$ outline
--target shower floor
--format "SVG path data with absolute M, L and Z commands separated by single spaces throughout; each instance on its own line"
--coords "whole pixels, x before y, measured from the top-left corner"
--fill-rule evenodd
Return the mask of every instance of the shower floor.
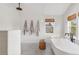
M 22 43 L 21 46 L 21 54 L 24 55 L 54 55 L 54 53 L 51 48 L 49 43 L 46 43 L 46 49 L 44 50 L 40 50 L 39 47 L 38 43 Z

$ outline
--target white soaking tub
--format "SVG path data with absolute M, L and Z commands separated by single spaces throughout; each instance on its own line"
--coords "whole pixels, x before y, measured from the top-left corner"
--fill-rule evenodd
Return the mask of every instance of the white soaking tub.
M 52 44 L 51 42 L 52 49 L 56 55 L 79 55 L 79 45 L 76 44 L 71 42 L 70 40 L 63 38 L 51 38 L 51 40 Z

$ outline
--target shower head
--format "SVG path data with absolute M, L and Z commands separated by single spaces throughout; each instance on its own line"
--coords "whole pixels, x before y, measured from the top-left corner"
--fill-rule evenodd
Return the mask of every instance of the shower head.
M 22 11 L 22 8 L 20 6 L 20 3 L 18 3 L 19 5 L 16 9 Z

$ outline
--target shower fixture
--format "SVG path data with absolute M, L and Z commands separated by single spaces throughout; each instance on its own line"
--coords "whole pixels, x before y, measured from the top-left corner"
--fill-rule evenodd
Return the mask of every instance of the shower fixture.
M 22 11 L 22 8 L 20 6 L 20 3 L 18 3 L 19 6 L 16 8 L 17 10 Z

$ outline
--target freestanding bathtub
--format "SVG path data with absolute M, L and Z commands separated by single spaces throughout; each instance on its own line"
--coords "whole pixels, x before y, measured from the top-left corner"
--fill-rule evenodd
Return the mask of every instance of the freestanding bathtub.
M 51 45 L 52 49 L 56 55 L 79 55 L 79 45 L 76 44 L 71 42 L 70 40 L 63 38 L 51 38 Z

